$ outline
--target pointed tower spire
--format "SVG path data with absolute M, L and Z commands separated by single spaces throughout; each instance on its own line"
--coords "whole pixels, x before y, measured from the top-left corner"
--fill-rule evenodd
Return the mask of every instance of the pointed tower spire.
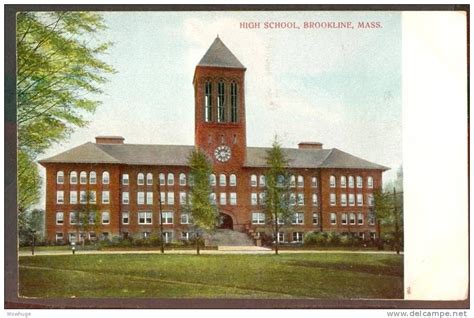
M 241 63 L 235 56 L 226 46 L 219 37 L 219 34 L 214 41 L 197 66 L 209 66 L 220 67 L 233 68 L 246 69 Z

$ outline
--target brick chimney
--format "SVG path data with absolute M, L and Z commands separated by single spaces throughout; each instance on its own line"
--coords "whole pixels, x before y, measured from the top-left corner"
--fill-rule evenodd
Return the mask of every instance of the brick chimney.
M 124 138 L 121 136 L 97 136 L 95 137 L 96 141 L 96 144 L 124 144 Z
M 319 142 L 301 142 L 298 144 L 298 148 L 301 149 L 323 149 L 323 144 Z

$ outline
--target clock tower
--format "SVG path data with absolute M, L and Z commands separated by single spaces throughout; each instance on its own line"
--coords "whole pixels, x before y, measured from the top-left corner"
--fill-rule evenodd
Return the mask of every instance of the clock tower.
M 230 171 L 243 166 L 246 156 L 245 91 L 245 73 L 246 69 L 221 40 L 218 36 L 196 67 L 193 82 L 195 97 L 195 145 L 200 149 L 205 151 L 213 160 L 215 170 Z

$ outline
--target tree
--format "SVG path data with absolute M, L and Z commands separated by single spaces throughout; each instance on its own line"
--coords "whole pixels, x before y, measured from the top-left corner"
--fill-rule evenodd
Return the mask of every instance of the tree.
M 107 81 L 103 74 L 114 72 L 113 68 L 101 59 L 101 55 L 105 54 L 112 43 L 100 41 L 96 34 L 105 28 L 101 15 L 93 12 L 20 12 L 17 16 L 16 44 L 17 48 L 17 80 L 16 84 L 18 135 L 18 208 L 20 214 L 39 201 L 41 181 L 36 163 L 37 157 L 55 143 L 66 139 L 75 127 L 82 127 L 87 124 L 86 115 L 93 112 L 100 103 L 91 96 L 101 94 L 99 86 Z
M 272 146 L 267 152 L 266 156 L 267 170 L 265 174 L 266 184 L 264 200 L 264 209 L 266 218 L 270 223 L 272 227 L 273 236 L 275 239 L 275 254 L 278 255 L 279 247 L 279 243 L 278 234 L 280 229 L 280 225 L 288 222 L 294 213 L 294 204 L 292 204 L 292 196 L 290 190 L 290 182 L 291 174 L 289 170 L 289 164 L 287 159 L 282 150 L 281 145 L 276 136 Z
M 210 232 L 215 229 L 218 219 L 218 214 L 216 206 L 210 200 L 211 193 L 210 176 L 212 172 L 212 166 L 206 154 L 198 149 L 198 150 L 193 151 L 188 159 L 188 163 L 190 167 L 190 197 L 188 200 L 188 205 L 184 208 L 191 214 L 195 228 L 196 242 L 196 249 L 198 256 L 200 253 L 199 247 L 201 240 L 201 231 Z
M 34 244 L 34 241 L 37 241 L 38 238 L 42 238 L 44 231 L 44 210 L 39 209 L 35 209 L 19 215 L 18 224 L 18 231 L 21 244 Z
M 80 202 L 85 202 L 81 206 L 78 212 L 78 221 L 75 226 L 77 234 L 82 244 L 82 246 L 84 249 L 85 243 L 86 234 L 92 232 L 93 232 L 97 238 L 97 231 L 100 227 L 101 218 L 98 212 L 96 201 L 95 192 L 85 192 L 81 198 Z M 81 232 L 83 235 L 81 238 Z

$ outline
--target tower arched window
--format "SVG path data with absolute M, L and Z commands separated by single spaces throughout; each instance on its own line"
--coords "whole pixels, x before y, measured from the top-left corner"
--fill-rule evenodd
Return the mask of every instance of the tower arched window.
M 232 186 L 236 186 L 237 180 L 236 176 L 235 174 L 231 174 L 229 180 L 229 185 Z
M 210 178 L 210 184 L 211 186 L 215 186 L 216 184 L 216 176 L 215 174 L 211 174 L 209 178 Z
M 237 123 L 237 84 L 234 80 L 231 84 L 231 96 L 230 94 L 231 100 L 231 122 L 235 123 L 236 121 Z
M 205 121 L 208 122 L 212 121 L 212 83 L 208 81 L 205 84 L 205 96 L 204 100 L 205 108 Z
M 218 84 L 217 106 L 218 114 L 218 122 L 225 122 L 226 120 L 225 107 L 225 83 L 221 80 Z

